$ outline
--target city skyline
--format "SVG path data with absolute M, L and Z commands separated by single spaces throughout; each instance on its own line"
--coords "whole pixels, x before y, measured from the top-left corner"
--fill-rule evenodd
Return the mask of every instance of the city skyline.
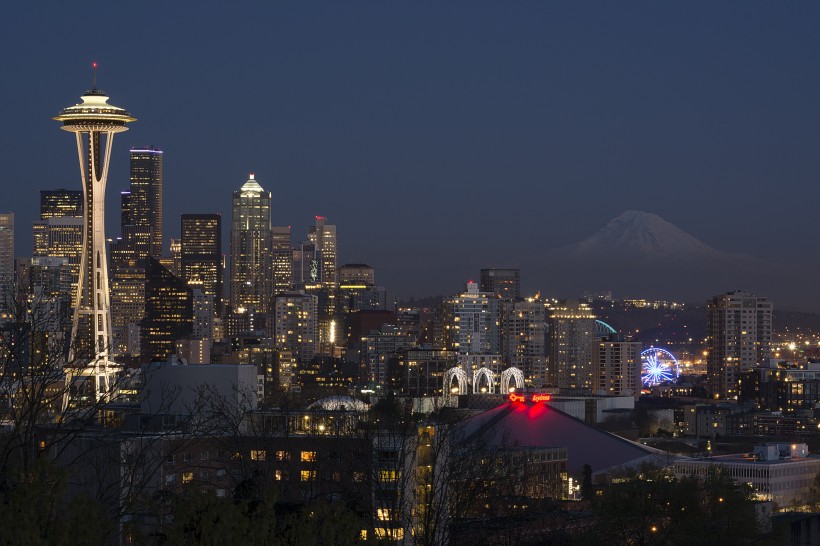
M 39 189 L 80 189 L 71 153 L 46 128 L 54 105 L 72 101 L 71 89 L 90 87 L 90 60 L 101 61 L 99 85 L 141 114 L 141 122 L 121 147 L 155 145 L 166 151 L 166 236 L 177 237 L 180 213 L 229 213 L 229 193 L 252 171 L 282 206 L 271 223 L 292 226 L 294 243 L 301 240 L 314 215 L 326 215 L 340 228 L 339 262 L 366 262 L 378 269 L 383 285 L 399 289 L 401 297 L 454 293 L 482 267 L 521 267 L 523 293 L 539 289 L 557 295 L 576 295 L 565 273 L 551 271 L 548 252 L 583 239 L 629 208 L 654 212 L 717 249 L 803 267 L 784 290 L 786 275 L 708 286 L 680 299 L 699 301 L 735 287 L 770 296 L 780 308 L 817 308 L 804 298 L 816 260 L 803 246 L 815 231 L 812 221 L 819 109 L 811 103 L 820 84 L 811 58 L 819 40 L 813 29 L 815 6 L 780 10 L 713 6 L 707 14 L 661 7 L 634 10 L 556 6 L 524 9 L 407 9 L 336 7 L 325 13 L 291 7 L 258 9 L 256 22 L 241 14 L 202 11 L 194 18 L 206 28 L 217 29 L 213 45 L 198 39 L 181 48 L 191 30 L 173 26 L 183 9 L 171 6 L 158 21 L 130 13 L 159 37 L 152 52 L 156 73 L 135 62 L 141 55 L 137 36 L 115 39 L 103 57 L 91 41 L 68 53 L 52 47 L 77 15 L 62 7 L 36 19 L 44 29 L 36 44 L 13 28 L 3 39 L 24 46 L 24 56 L 9 60 L 9 68 L 24 79 L 36 71 L 38 92 L 4 100 L 24 103 L 8 116 L 26 118 L 20 132 L 2 137 L 8 173 L 0 183 L 7 196 L 2 212 L 15 212 L 17 255 L 28 254 Z M 111 200 L 128 187 L 128 163 L 122 149 L 114 150 L 108 195 L 108 211 L 118 208 Z M 213 107 L 231 93 L 242 98 L 234 116 Z M 623 296 L 643 296 L 605 279 L 589 290 L 611 289 Z M 48 161 L 27 160 L 27 148 L 46 149 Z M 36 18 L 30 8 L 16 6 L 21 23 Z M 108 214 L 107 234 L 116 235 L 117 214 Z M 110 6 L 90 18 L 116 16 L 118 9 Z M 749 221 L 747 211 L 757 209 L 768 221 Z M 230 45 L 247 36 L 247 50 Z M 682 287 L 669 285 L 670 298 Z

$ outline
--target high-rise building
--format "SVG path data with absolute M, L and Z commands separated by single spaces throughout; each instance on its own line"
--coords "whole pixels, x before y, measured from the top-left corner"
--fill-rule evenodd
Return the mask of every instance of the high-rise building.
M 738 382 L 743 371 L 767 363 L 771 357 L 772 323 L 773 305 L 767 298 L 740 291 L 733 291 L 713 298 L 707 302 L 707 376 L 711 395 L 717 398 L 732 399 L 738 396 Z
M 133 250 L 135 259 L 142 259 L 150 255 L 158 260 L 162 257 L 163 228 L 162 223 L 163 203 L 163 151 L 153 146 L 130 149 L 130 196 L 122 202 L 127 207 L 128 219 L 134 230 Z
M 480 283 L 480 290 L 483 292 L 495 293 L 499 298 L 515 300 L 520 298 L 520 269 L 515 269 L 486 268 L 481 270 Z
M 319 264 L 319 282 L 328 285 L 334 285 L 337 281 L 337 249 L 336 226 L 331 224 L 327 224 L 327 218 L 323 216 L 316 216 L 316 222 L 315 226 L 310 226 L 308 232 L 308 238 L 310 242 L 314 244 Z
M 297 291 L 283 293 L 276 296 L 275 301 L 275 332 L 276 348 L 281 351 L 288 351 L 299 363 L 306 363 L 313 359 L 318 347 L 317 322 L 317 308 L 318 300 L 317 296 Z
M 500 326 L 499 303 L 494 293 L 479 292 L 478 284 L 471 281 L 467 285 L 467 291 L 444 302 L 448 343 L 448 347 L 462 355 L 473 354 L 500 354 Z
M 14 275 L 14 213 L 0 213 L 0 284 L 6 284 L 12 282 Z
M 40 241 L 34 240 L 37 244 L 35 251 L 35 257 L 62 258 L 66 261 L 61 267 L 65 270 L 60 274 L 68 281 L 65 285 L 66 292 L 62 295 L 66 300 L 71 301 L 75 298 L 83 253 L 84 221 L 82 217 L 51 217 L 39 223 L 46 228 L 41 232 L 42 236 Z M 54 261 L 48 263 L 53 266 Z M 43 264 L 42 260 L 37 263 Z
M 544 302 L 537 297 L 516 301 L 509 300 L 501 302 L 501 309 L 502 354 L 506 363 L 521 370 L 527 386 L 539 387 L 545 384 L 547 367 L 547 310 Z
M 176 277 L 156 260 L 149 256 L 145 263 L 145 315 L 141 327 L 141 359 L 148 362 L 165 361 L 176 349 L 176 341 L 191 336 L 193 325 L 193 291 L 183 280 Z
M 231 287 L 230 302 L 234 311 L 252 308 L 259 312 L 270 312 L 273 278 L 271 252 L 271 193 L 264 190 L 255 179 L 254 175 L 250 174 L 249 178 L 239 191 L 233 191 L 231 237 Z
M 575 388 L 592 389 L 594 385 L 594 354 L 597 348 L 596 317 L 586 303 L 575 301 L 567 301 L 553 309 L 549 320 L 550 340 L 550 357 L 548 373 L 548 382 L 552 385 L 561 388 Z
M 291 239 L 291 230 L 290 226 L 274 226 L 271 231 L 272 233 L 272 245 L 271 250 L 273 274 L 273 294 L 275 295 L 285 291 L 291 290 L 293 286 L 293 249 Z
M 70 217 L 83 217 L 83 192 L 79 190 L 55 189 L 57 190 L 40 190 L 40 220 L 48 220 L 49 218 Z
M 67 369 L 66 383 L 69 387 L 63 405 L 82 405 L 88 401 L 104 399 L 111 394 L 113 375 L 117 368 L 110 360 L 109 355 L 112 345 L 111 321 L 106 244 L 104 232 L 104 198 L 113 134 L 127 130 L 126 124 L 136 120 L 124 109 L 107 104 L 108 96 L 94 86 L 81 97 L 82 103 L 64 109 L 53 119 L 63 122 L 62 129 L 75 133 L 82 178 L 84 202 L 84 245 L 74 311 L 70 360 L 77 358 L 88 363 L 82 370 Z
M 127 356 L 136 357 L 140 355 L 141 349 L 138 336 L 132 335 L 135 329 L 139 329 L 145 315 L 146 276 L 144 260 L 128 260 L 117 265 L 111 272 L 110 285 L 113 343 L 113 354 L 118 357 Z
M 221 241 L 221 214 L 183 214 L 181 218 L 181 239 L 180 254 L 181 276 L 188 283 L 199 283 L 203 294 L 212 296 L 217 307 L 221 306 L 223 294 L 222 248 Z
M 341 284 L 345 283 L 354 284 L 360 284 L 370 286 L 375 285 L 375 279 L 374 268 L 366 264 L 346 264 L 338 268 L 338 282 Z
M 599 340 L 594 366 L 594 381 L 593 388 L 596 393 L 617 396 L 624 396 L 629 395 L 638 398 L 641 393 L 641 358 L 642 344 L 638 341 L 614 334 L 610 334 L 607 338 Z

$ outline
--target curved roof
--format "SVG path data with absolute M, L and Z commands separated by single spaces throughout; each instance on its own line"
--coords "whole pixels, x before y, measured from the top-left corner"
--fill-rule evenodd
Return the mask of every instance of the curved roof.
M 102 91 L 95 89 L 86 92 L 81 98 L 83 102 L 66 108 L 52 119 L 64 122 L 64 128 L 69 131 L 73 125 L 107 125 L 124 126 L 125 123 L 136 121 L 125 109 L 107 103 L 109 97 Z
M 308 406 L 309 409 L 319 409 L 335 411 L 340 411 L 342 410 L 363 412 L 369 410 L 369 405 L 363 401 L 355 399 L 349 396 L 331 396 L 316 401 Z
M 545 403 L 533 403 L 518 402 L 504 404 L 488 411 L 467 419 L 462 425 L 466 440 L 479 439 L 490 447 L 503 448 L 537 448 L 558 447 L 567 448 L 567 469 L 572 474 L 580 472 L 584 464 L 590 464 L 594 473 L 638 462 L 655 455 L 658 451 L 619 437 L 591 426 Z

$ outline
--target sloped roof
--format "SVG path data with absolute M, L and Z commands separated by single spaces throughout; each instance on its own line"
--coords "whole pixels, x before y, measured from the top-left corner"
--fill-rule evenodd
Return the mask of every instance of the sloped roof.
M 543 447 L 567 448 L 567 470 L 572 474 L 580 472 L 585 464 L 589 464 L 594 473 L 624 465 L 630 465 L 655 458 L 661 452 L 597 429 L 563 412 L 543 403 L 507 403 L 468 419 L 462 423 L 465 439 L 479 439 L 491 448 Z

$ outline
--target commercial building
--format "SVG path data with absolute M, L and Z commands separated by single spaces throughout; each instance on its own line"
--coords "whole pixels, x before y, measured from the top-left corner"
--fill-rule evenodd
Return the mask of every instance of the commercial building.
M 291 238 L 291 226 L 274 226 L 271 228 L 272 240 L 271 253 L 273 276 L 273 286 L 272 288 L 274 296 L 278 293 L 288 291 L 293 289 L 293 250 Z
M 162 223 L 163 201 L 163 151 L 153 146 L 130 148 L 130 192 L 123 217 L 132 227 L 133 238 L 130 242 L 130 250 L 134 259 L 142 259 L 149 256 L 159 260 L 162 256 L 163 227 Z
M 758 500 L 774 502 L 780 509 L 798 506 L 809 502 L 816 477 L 820 471 L 820 457 L 809 456 L 806 444 L 767 444 L 755 446 L 754 452 L 697 459 L 676 460 L 673 466 L 677 476 L 704 476 L 716 471 L 729 475 L 738 482 L 751 484 Z
M 240 309 L 253 309 L 260 312 L 268 312 L 272 309 L 271 302 L 273 290 L 273 274 L 271 256 L 272 235 L 271 230 L 271 193 L 264 190 L 255 179 L 255 174 L 251 174 L 239 191 L 233 191 L 231 235 L 231 286 L 230 303 L 235 312 Z
M 14 213 L 0 213 L 0 283 L 9 283 L 14 279 Z
M 707 302 L 707 372 L 710 394 L 717 398 L 736 399 L 738 395 L 738 384 L 742 371 L 767 363 L 771 357 L 772 323 L 772 303 L 766 298 L 740 291 L 734 291 L 715 297 Z
M 217 308 L 221 308 L 223 293 L 222 243 L 221 214 L 181 214 L 180 268 L 180 277 L 190 284 L 196 284 L 205 295 L 212 297 Z
M 149 256 L 145 263 L 145 315 L 141 327 L 141 353 L 143 362 L 165 362 L 171 354 L 175 354 L 177 340 L 190 337 L 193 327 L 193 291 L 183 280 L 176 277 L 156 260 Z

